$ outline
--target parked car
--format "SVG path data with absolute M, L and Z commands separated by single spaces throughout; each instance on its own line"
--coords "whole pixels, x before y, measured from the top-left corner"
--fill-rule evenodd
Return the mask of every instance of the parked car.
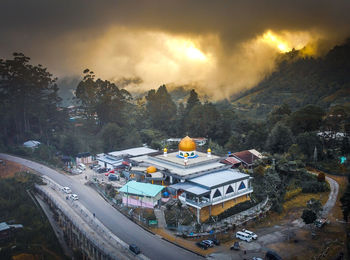
M 330 223 L 328 222 L 330 221 L 325 218 L 319 218 L 317 219 L 316 219 L 314 223 L 316 227 L 321 228 L 326 224 Z
M 202 242 L 206 244 L 210 247 L 213 247 L 214 246 L 214 242 L 211 240 L 203 240 Z
M 83 171 L 86 170 L 86 165 L 82 163 L 79 163 L 77 167 L 81 170 Z
M 252 239 L 256 240 L 258 238 L 257 234 L 254 233 L 254 232 L 244 229 L 243 228 L 242 232 L 246 233 L 252 237 Z
M 71 194 L 70 197 L 72 200 L 78 200 L 78 195 L 76 194 Z
M 215 245 L 220 245 L 220 240 L 219 240 L 216 238 L 210 238 L 211 242 L 212 240 Z
M 230 250 L 240 250 L 240 247 L 239 242 L 234 242 L 234 243 L 230 248 Z
M 238 238 L 245 241 L 250 242 L 252 241 L 252 238 L 249 234 L 239 231 L 236 233 L 236 238 Z
M 111 181 L 116 181 L 120 179 L 118 175 L 114 174 L 109 174 L 108 179 Z
M 71 173 L 76 174 L 81 174 L 83 171 L 81 169 L 77 168 L 72 168 Z
M 62 189 L 66 194 L 70 194 L 72 192 L 70 188 L 68 187 L 63 187 Z
M 207 250 L 209 247 L 209 245 L 205 243 L 201 242 L 197 242 L 196 245 L 201 248 L 205 250 Z
M 253 257 L 253 259 L 251 260 L 264 260 L 262 258 L 258 257 Z
M 129 250 L 136 254 L 140 254 L 141 252 L 141 251 L 138 246 L 137 246 L 134 244 L 130 244 L 129 246 Z

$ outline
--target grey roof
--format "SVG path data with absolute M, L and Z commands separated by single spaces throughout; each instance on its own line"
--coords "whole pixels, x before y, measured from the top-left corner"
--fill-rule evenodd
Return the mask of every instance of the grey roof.
M 174 190 L 178 190 L 180 189 L 193 194 L 198 195 L 202 195 L 210 192 L 210 189 L 207 189 L 195 184 L 187 182 L 179 182 L 179 183 L 172 185 L 168 186 L 171 188 L 176 189 Z
M 138 156 L 145 155 L 158 152 L 158 150 L 153 149 L 145 147 L 135 147 L 137 148 L 133 148 L 117 151 L 111 152 L 108 154 L 116 157 L 123 156 L 129 156 L 133 157 Z
M 97 156 L 97 160 L 110 164 L 116 166 L 114 165 L 118 165 L 122 164 L 123 160 L 124 159 L 117 159 L 111 156 L 109 156 L 104 154 L 102 155 Z
M 230 183 L 249 178 L 249 175 L 245 174 L 242 173 L 237 170 L 233 169 L 226 169 L 222 170 L 210 173 L 197 177 L 187 180 L 190 182 L 209 188 L 209 189 L 217 186 L 221 186 L 227 183 Z
M 192 175 L 204 174 L 207 171 L 223 168 L 227 168 L 226 165 L 219 162 L 220 157 L 214 156 L 208 158 L 206 154 L 197 152 L 198 156 L 197 158 L 189 159 L 186 167 L 184 164 L 184 159 L 178 158 L 176 157 L 177 153 L 168 154 L 166 158 L 163 155 L 151 157 L 153 156 L 146 156 L 148 155 L 133 158 L 131 158 L 139 163 L 145 162 L 146 164 L 155 166 L 158 169 L 168 169 L 171 173 L 179 176 L 180 177 L 188 177 Z

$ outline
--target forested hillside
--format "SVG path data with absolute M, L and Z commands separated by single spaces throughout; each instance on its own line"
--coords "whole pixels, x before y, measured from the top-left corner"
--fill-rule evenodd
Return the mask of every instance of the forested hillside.
M 326 108 L 339 104 L 344 105 L 348 105 L 350 101 L 350 40 L 348 40 L 342 45 L 336 46 L 324 56 L 316 58 L 308 57 L 301 57 L 298 51 L 292 51 L 281 56 L 278 63 L 278 69 L 255 87 L 234 98 L 233 103 L 241 110 L 249 109 L 254 111 L 256 115 L 265 115 L 272 110 L 273 106 L 285 103 L 293 110 L 300 108 L 308 104 L 314 104 Z

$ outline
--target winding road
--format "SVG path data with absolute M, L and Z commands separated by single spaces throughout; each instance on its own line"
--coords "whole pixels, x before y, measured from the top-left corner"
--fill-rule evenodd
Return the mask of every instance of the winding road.
M 203 258 L 193 253 L 168 242 L 148 232 L 127 218 L 113 207 L 91 188 L 72 178 L 67 175 L 62 174 L 44 165 L 22 158 L 0 153 L 0 158 L 6 160 L 21 164 L 43 175 L 47 176 L 62 186 L 69 186 L 74 193 L 78 194 L 80 202 L 91 212 L 95 213 L 96 217 L 113 233 L 122 240 L 128 244 L 132 243 L 139 246 L 143 254 L 151 259 L 174 260 L 183 259 L 203 259 Z

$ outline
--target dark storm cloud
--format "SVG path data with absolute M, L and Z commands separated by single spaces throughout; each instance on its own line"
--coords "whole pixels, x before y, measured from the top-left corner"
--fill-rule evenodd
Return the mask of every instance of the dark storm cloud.
M 281 29 L 294 30 L 316 29 L 325 30 L 330 33 L 349 33 L 350 19 L 348 13 L 350 9 L 350 1 L 345 0 L 339 1 L 320 0 L 304 1 L 306 0 L 288 1 L 275 0 L 271 1 L 214 1 L 210 0 L 184 1 L 163 0 L 157 1 L 102 1 L 80 0 L 29 0 L 25 1 L 15 0 L 2 0 L 0 11 L 0 28 L 2 36 L 18 34 L 25 34 L 29 39 L 31 35 L 42 37 L 48 36 L 53 37 L 65 33 L 86 30 L 103 30 L 107 27 L 113 25 L 128 26 L 140 29 L 156 29 L 168 32 L 197 34 L 208 33 L 218 33 L 225 40 L 234 42 L 249 38 L 268 28 L 277 30 Z
M 140 1 L 42 0 L 1 0 L 0 5 L 0 57 L 8 57 L 13 51 L 21 51 L 33 58 L 34 62 L 41 63 L 48 67 L 54 74 L 71 76 L 78 74 L 89 65 L 94 71 L 106 64 L 102 71 L 111 79 L 120 78 L 142 78 L 145 84 L 158 75 L 144 77 L 151 72 L 146 70 L 145 62 L 138 62 L 151 52 L 157 58 L 158 53 L 149 47 L 154 43 L 155 48 L 162 49 L 162 41 L 155 35 L 141 35 L 136 32 L 156 32 L 193 39 L 200 39 L 196 42 L 205 53 L 208 49 L 216 58 L 213 68 L 210 78 L 202 78 L 217 83 L 216 78 L 224 79 L 218 86 L 229 94 L 233 93 L 232 89 L 252 86 L 260 78 L 273 69 L 273 61 L 264 62 L 272 57 L 265 49 L 255 48 L 254 57 L 250 56 L 252 51 L 247 50 L 243 58 L 237 53 L 242 53 L 241 45 L 263 34 L 266 30 L 296 32 L 305 31 L 322 37 L 323 41 L 328 41 L 328 47 L 343 40 L 350 35 L 350 1 L 346 0 L 335 1 L 323 0 L 301 0 L 287 1 L 279 0 L 263 1 L 259 0 L 249 1 L 222 1 L 204 0 L 190 1 L 178 0 Z M 198 67 L 197 71 L 184 76 L 184 79 L 190 79 L 202 70 Z M 184 69 L 180 70 L 178 75 L 185 75 L 190 65 L 185 64 Z M 245 64 L 238 64 L 243 59 L 247 59 Z M 255 71 L 251 73 L 251 66 L 256 67 Z M 111 36 L 113 28 L 118 28 Z M 107 59 L 114 61 L 108 65 Z M 103 55 L 103 60 L 96 60 Z M 227 84 L 235 79 L 233 84 Z M 152 84 L 159 84 L 157 80 Z

